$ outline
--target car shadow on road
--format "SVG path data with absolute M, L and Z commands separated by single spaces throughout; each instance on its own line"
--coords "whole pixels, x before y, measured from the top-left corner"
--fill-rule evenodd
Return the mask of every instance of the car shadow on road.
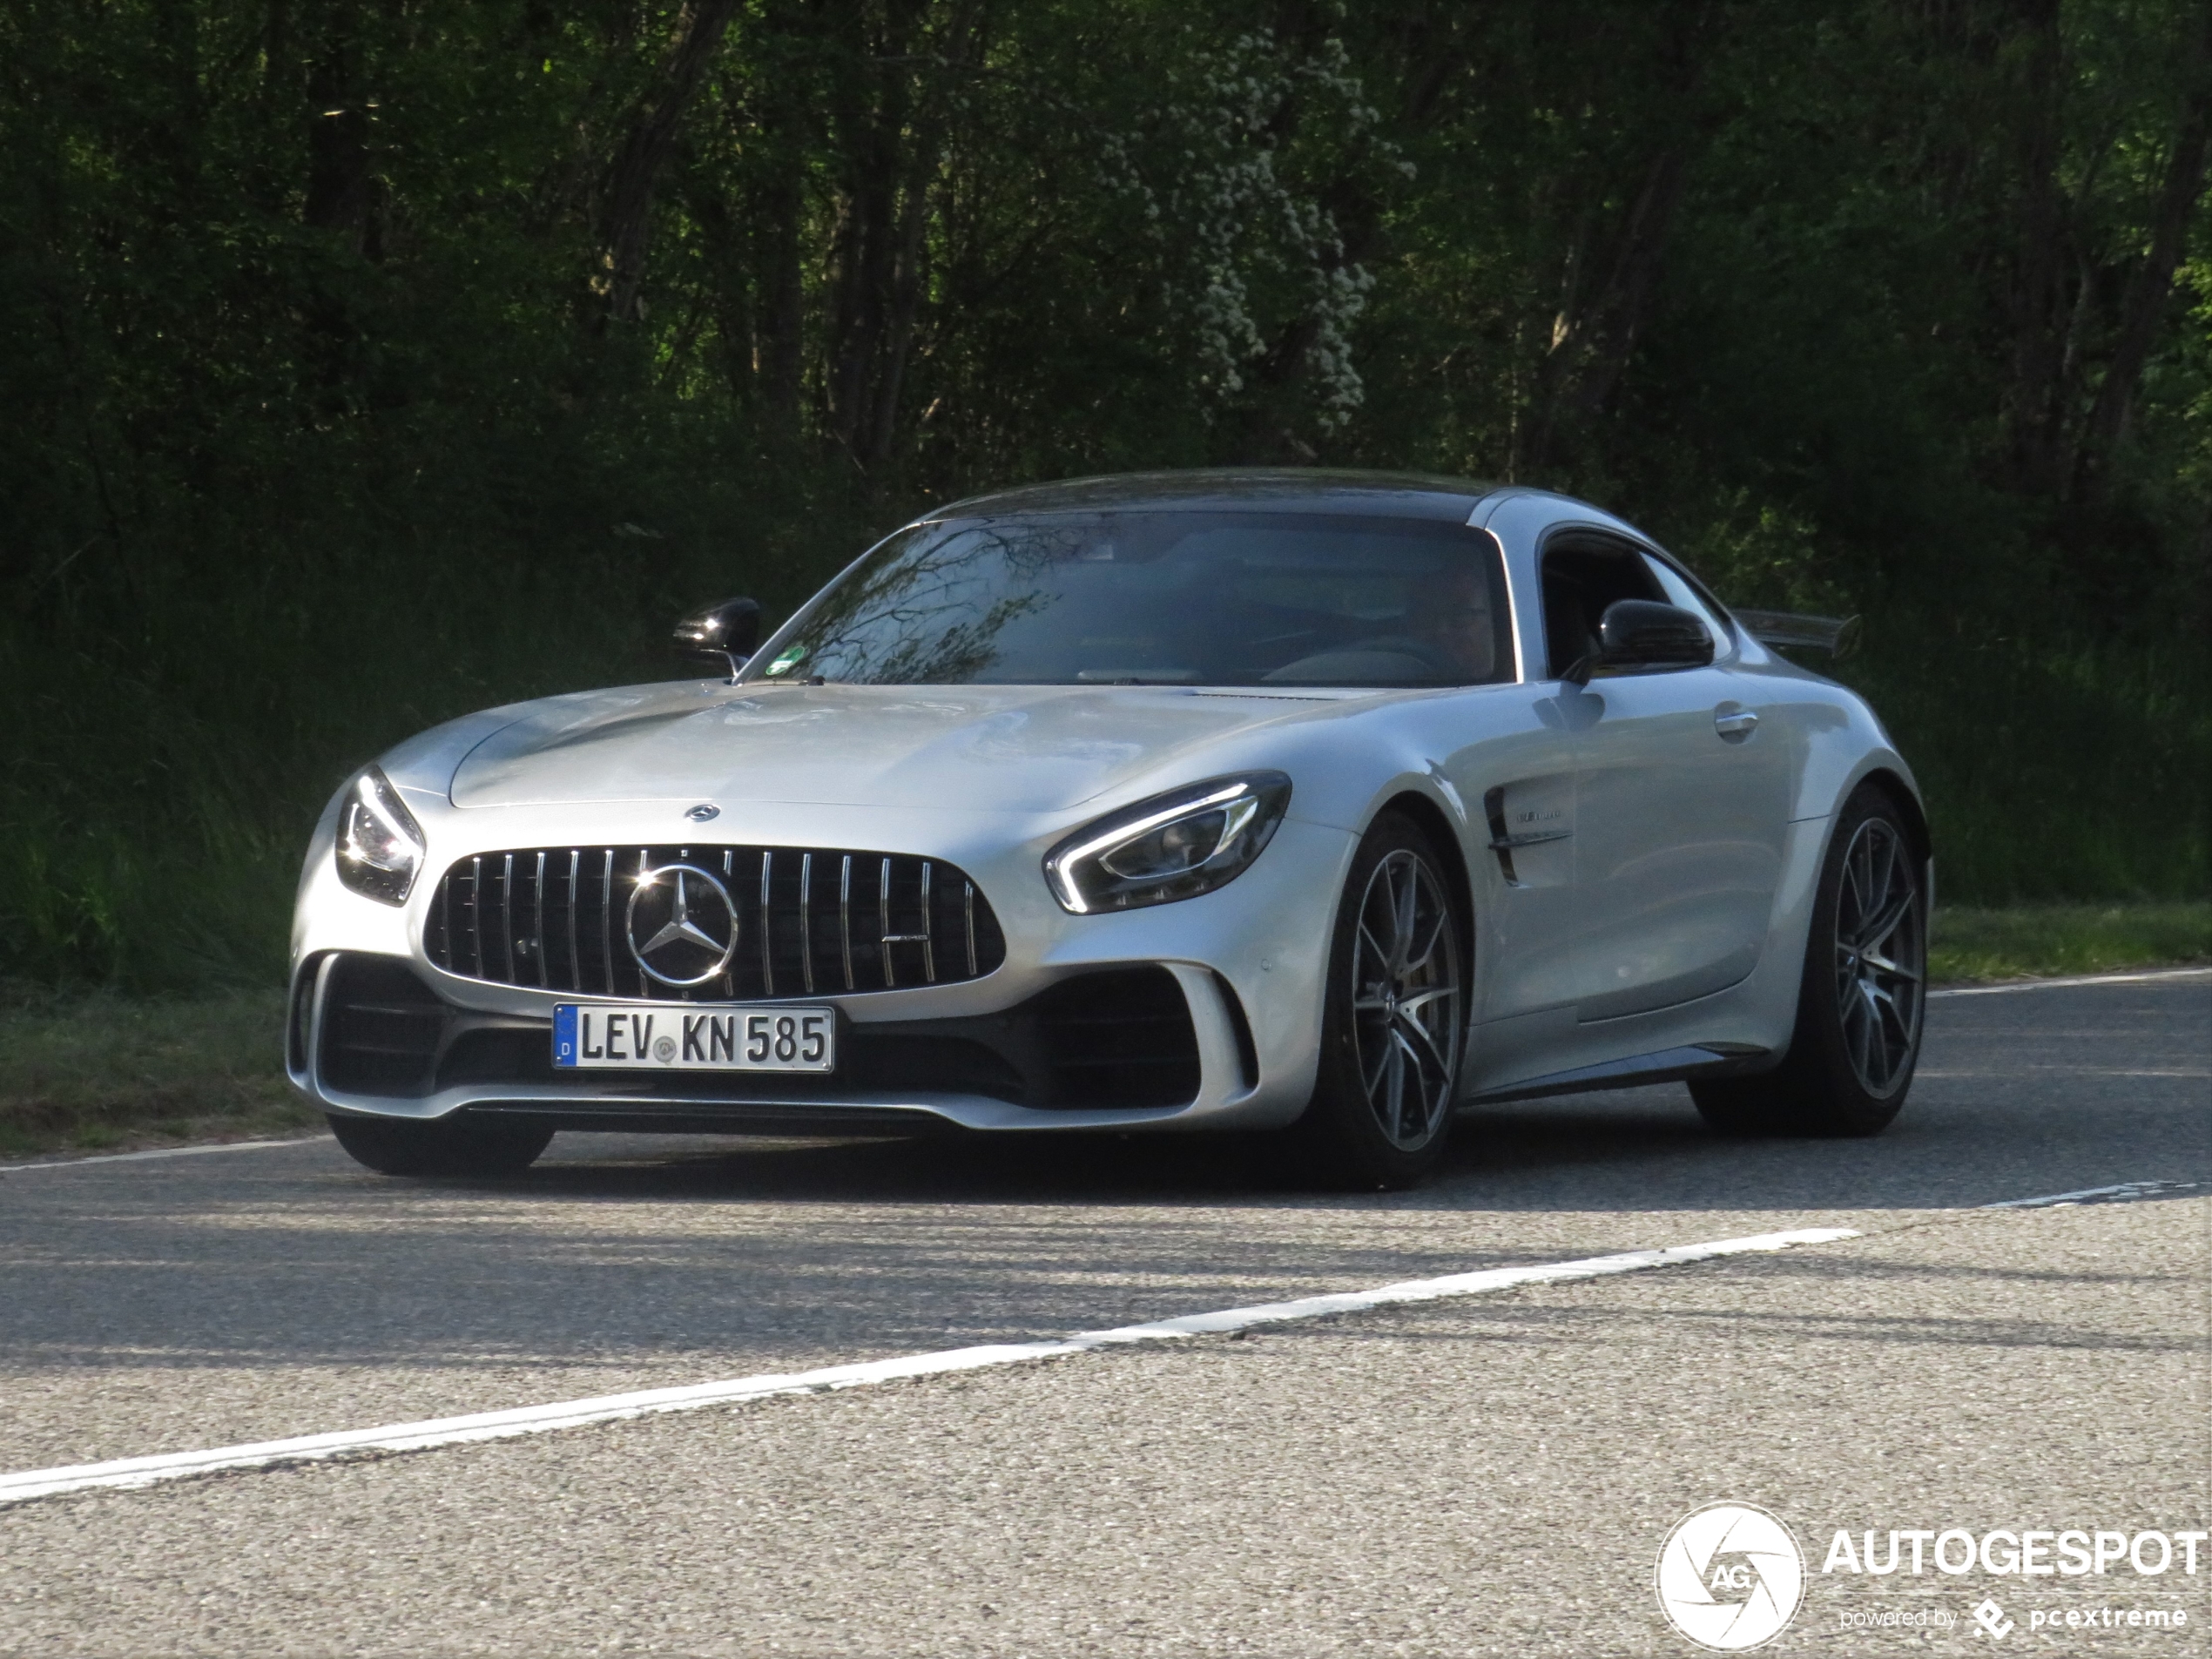
M 1059 1133 L 1015 1136 L 954 1133 L 846 1141 L 566 1135 L 517 1183 L 537 1197 L 748 1203 L 1307 1208 L 1338 1210 L 1548 1211 L 1813 1211 L 1952 1209 L 2143 1179 L 2195 1179 L 2212 1173 L 2204 1157 L 2149 1119 L 2135 1129 L 2047 1123 L 1998 1131 L 1981 1111 L 1911 1110 L 1885 1135 L 1864 1139 L 1728 1138 L 1706 1127 L 1679 1084 L 1487 1108 L 1464 1116 L 1441 1168 L 1420 1187 L 1399 1192 L 1336 1190 L 1298 1172 L 1269 1136 Z

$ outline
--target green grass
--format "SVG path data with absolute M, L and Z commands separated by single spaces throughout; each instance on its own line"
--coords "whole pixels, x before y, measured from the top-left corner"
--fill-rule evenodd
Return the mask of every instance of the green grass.
M 1931 944 L 1931 976 L 1939 981 L 1983 981 L 2106 972 L 2132 968 L 2212 963 L 2212 902 L 2153 904 L 2023 906 L 2003 908 L 1940 907 L 1933 919 Z
M 69 997 L 17 995 L 0 1006 L 0 1156 L 123 1150 L 295 1131 L 321 1121 L 291 1089 L 281 1071 L 282 993 L 257 989 L 195 998 L 132 999 L 106 994 Z
M 0 1157 L 112 1150 L 284 1133 L 313 1127 L 320 1120 L 290 1089 L 280 1067 L 283 998 L 274 990 L 250 989 L 191 998 L 132 998 L 109 994 L 69 996 L 20 992 L 0 1004 Z M 1934 919 L 1931 972 L 1938 981 L 1981 981 L 2101 972 L 2128 968 L 2212 963 L 2212 903 L 1941 908 Z

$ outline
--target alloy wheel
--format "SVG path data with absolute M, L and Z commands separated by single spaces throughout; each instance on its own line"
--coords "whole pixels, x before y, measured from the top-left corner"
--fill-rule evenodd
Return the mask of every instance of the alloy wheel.
M 1417 853 L 1400 848 L 1387 854 L 1371 873 L 1360 901 L 1351 966 L 1354 1037 L 1360 1081 L 1370 1109 L 1386 1139 L 1403 1150 L 1418 1150 L 1440 1132 L 1451 1108 L 1461 1024 L 1460 964 L 1450 907 L 1434 872 Z
M 1845 853 L 1836 906 L 1836 991 L 1844 1048 L 1860 1084 L 1871 1096 L 1885 1097 L 1896 1089 L 1910 1068 L 1919 1039 L 1925 965 L 1925 921 L 1912 854 L 1896 826 L 1878 816 L 1859 825 Z

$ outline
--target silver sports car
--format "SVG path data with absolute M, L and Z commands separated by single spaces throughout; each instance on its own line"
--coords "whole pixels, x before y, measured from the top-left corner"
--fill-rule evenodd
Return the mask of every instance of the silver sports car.
M 753 602 L 733 599 L 685 621 L 676 637 L 711 677 L 555 697 L 459 718 L 402 744 L 350 779 L 322 815 L 305 865 L 293 935 L 288 1069 L 352 1155 L 389 1174 L 519 1170 L 560 1130 L 837 1134 L 921 1128 L 1271 1131 L 1323 1178 L 1370 1186 L 1413 1181 L 1440 1157 L 1458 1111 L 1487 1102 L 1678 1079 L 1726 1131 L 1868 1135 L 1899 1110 L 1919 1047 L 1931 849 L 1913 777 L 1868 705 L 1774 649 L 1836 642 L 1819 619 L 1731 612 L 1649 537 L 1586 502 L 1527 489 L 1385 475 L 1228 471 L 1103 478 L 1010 490 L 929 512 L 867 550 L 764 642 Z

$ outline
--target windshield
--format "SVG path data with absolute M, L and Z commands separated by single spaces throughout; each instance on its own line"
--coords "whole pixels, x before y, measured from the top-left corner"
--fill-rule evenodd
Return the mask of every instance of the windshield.
M 1502 573 L 1490 537 L 1457 524 L 1402 519 L 1278 514 L 1129 511 L 955 522 L 917 526 L 889 538 L 779 631 L 746 670 L 745 679 L 877 684 L 1157 684 L 1413 687 L 1478 684 L 1511 678 L 1512 658 Z

